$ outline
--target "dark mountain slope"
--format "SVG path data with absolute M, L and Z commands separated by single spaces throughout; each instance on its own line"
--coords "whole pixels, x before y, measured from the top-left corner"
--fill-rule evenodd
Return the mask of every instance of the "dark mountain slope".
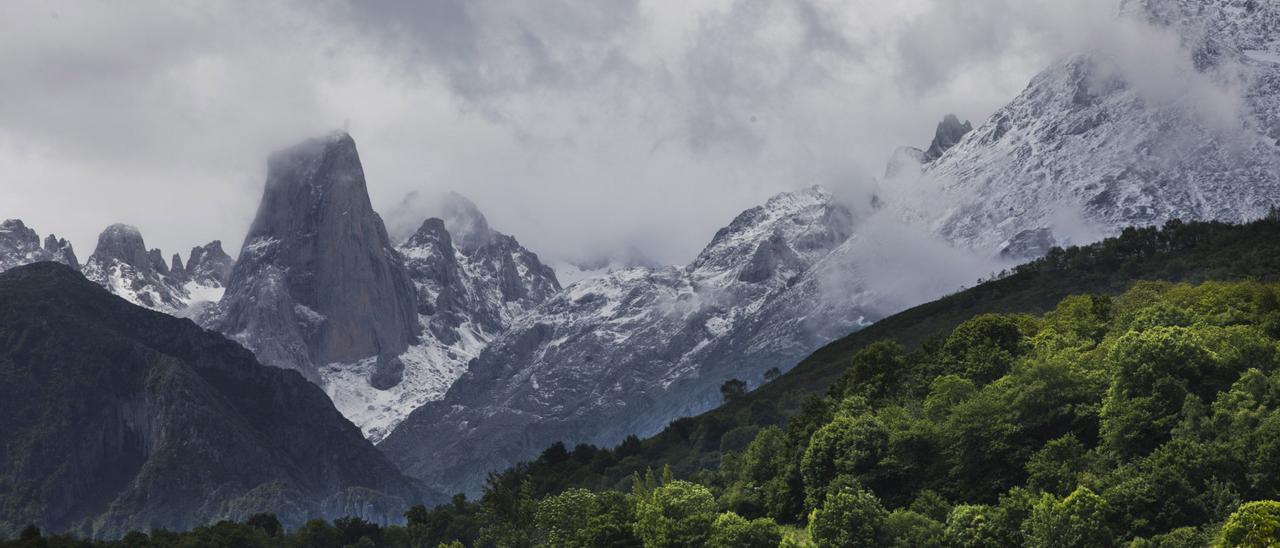
M 417 491 L 332 405 L 321 390 L 296 372 L 260 365 L 246 349 L 190 322 L 131 305 L 61 264 L 40 263 L 12 269 L 0 276 L 0 537 L 28 523 L 102 537 L 155 528 L 185 529 L 221 518 L 239 518 L 258 511 L 274 511 L 289 525 L 316 516 L 358 515 L 381 522 L 397 518 Z

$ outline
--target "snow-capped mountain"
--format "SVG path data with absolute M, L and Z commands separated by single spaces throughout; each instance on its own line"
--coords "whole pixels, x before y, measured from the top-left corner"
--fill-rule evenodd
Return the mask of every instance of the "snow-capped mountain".
M 569 287 L 531 313 L 516 320 L 509 331 L 486 347 L 441 401 L 428 403 L 414 412 L 380 445 L 406 470 L 446 492 L 475 489 L 486 472 L 532 456 L 553 440 L 613 444 L 630 433 L 652 434 L 675 418 L 708 409 L 719 401 L 719 385 L 731 378 L 757 379 L 775 360 L 758 360 L 730 341 L 817 263 L 851 237 L 855 215 L 824 190 L 816 187 L 775 196 L 762 206 L 745 211 L 719 232 L 688 267 L 632 268 L 581 281 Z M 795 347 L 785 354 L 792 361 L 812 349 Z
M 123 224 L 115 224 L 106 228 L 100 235 L 94 252 L 84 265 L 83 272 L 86 277 L 132 303 L 176 316 L 186 316 L 220 299 L 226 278 L 225 271 L 232 259 L 221 251 L 219 241 L 192 250 L 196 265 L 206 264 L 191 274 L 182 264 L 181 259 L 176 253 L 167 264 L 160 249 L 147 250 L 141 233 L 134 227 Z
M 414 235 L 398 247 L 416 289 L 418 312 L 423 329 L 421 340 L 393 361 L 394 367 L 379 367 L 376 358 L 355 364 L 332 364 L 321 369 L 322 384 L 339 409 L 365 431 L 370 440 L 380 441 L 415 408 L 442 397 L 467 366 L 493 338 L 505 331 L 514 321 L 561 290 L 554 271 L 541 263 L 537 255 L 523 248 L 515 238 L 490 229 L 485 217 L 468 199 L 456 194 L 448 194 L 443 203 L 444 219 L 428 218 Z
M 1161 224 L 1169 219 L 1243 221 L 1259 217 L 1280 203 L 1280 3 L 1245 0 L 1131 0 L 1124 3 L 1124 17 L 1134 18 L 1134 31 L 1168 38 L 1176 54 L 1133 60 L 1111 50 L 1088 51 L 1060 61 L 1036 76 L 1024 92 L 932 162 L 926 154 L 921 171 L 928 194 L 938 193 L 940 199 L 926 205 L 899 200 L 946 239 L 985 252 L 1000 252 L 1015 259 L 1037 256 L 1053 246 L 1091 241 L 1133 225 Z
M 80 266 L 70 243 L 51 234 L 46 237 L 42 246 L 38 234 L 18 219 L 11 219 L 0 222 L 0 272 L 22 265 L 45 261 L 57 261 L 80 271 Z
M 355 141 L 345 133 L 336 133 L 275 153 L 270 160 L 263 199 L 220 303 L 201 318 L 202 323 L 238 341 L 268 365 L 296 369 L 324 388 L 339 410 L 377 442 L 415 408 L 442 395 L 483 347 L 520 316 L 561 290 L 554 273 L 512 237 L 493 230 L 475 205 L 459 195 L 446 196 L 441 204 L 442 218 L 427 219 L 405 243 L 393 247 L 380 216 L 372 208 Z M 194 254 L 185 271 L 190 275 L 226 267 L 222 262 L 207 263 L 207 252 Z
M 1163 59 L 1159 82 L 1192 86 L 1165 96 L 1152 89 L 1151 71 L 1130 78 L 1132 60 L 1117 59 L 1102 48 L 1065 59 L 1039 74 L 1022 94 L 976 129 L 954 117 L 944 119 L 928 149 L 899 149 L 866 215 L 852 215 L 819 190 L 783 195 L 733 221 L 686 269 L 630 269 L 577 283 L 517 323 L 482 352 L 443 400 L 420 407 L 381 445 L 407 472 L 445 490 L 474 490 L 486 472 L 533 456 L 552 441 L 614 444 L 628 433 L 650 434 L 679 416 L 704 410 L 718 402 L 717 385 L 730 377 L 753 380 L 767 367 L 786 368 L 823 343 L 895 311 L 957 289 L 1011 261 L 1044 253 L 1053 245 L 1091 241 L 1134 224 L 1156 224 L 1172 218 L 1239 221 L 1262 216 L 1280 200 L 1280 32 L 1280 3 L 1246 0 L 1151 0 L 1125 2 L 1124 17 L 1140 17 L 1133 31 L 1172 38 L 1177 58 Z M 1233 93 L 1242 97 L 1229 122 L 1202 103 Z M 1155 59 L 1140 59 L 1149 70 Z

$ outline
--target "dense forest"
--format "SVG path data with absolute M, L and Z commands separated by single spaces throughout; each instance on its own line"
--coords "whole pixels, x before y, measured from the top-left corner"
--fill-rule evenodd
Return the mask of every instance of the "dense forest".
M 756 391 L 728 382 L 724 408 L 674 423 L 659 436 L 644 441 L 631 437 L 613 449 L 554 444 L 533 461 L 492 476 L 481 499 L 406 511 L 407 525 L 383 527 L 354 518 L 312 522 L 286 533 L 272 515 L 255 516 L 244 523 L 223 522 L 184 533 L 140 532 L 113 543 L 43 536 L 33 526 L 2 546 L 1008 546 L 1280 546 L 1280 468 L 1280 283 L 1280 224 L 1273 218 L 1242 226 L 1173 223 L 1162 230 L 1140 229 L 1092 246 L 1063 250 L 960 294 L 905 312 L 834 344 Z

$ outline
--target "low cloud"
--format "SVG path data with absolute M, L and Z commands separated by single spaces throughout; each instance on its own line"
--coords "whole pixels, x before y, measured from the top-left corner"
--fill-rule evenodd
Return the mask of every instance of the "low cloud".
M 661 263 L 685 263 L 735 214 L 783 191 L 820 183 L 855 203 L 866 203 L 892 150 L 901 144 L 926 145 L 937 120 L 950 111 L 978 122 L 1019 92 L 1037 71 L 1110 23 L 1117 9 L 1111 0 L 840 1 L 822 0 L 665 2 L 652 0 L 512 2 L 171 2 L 142 6 L 22 1 L 0 4 L 0 160 L 0 217 L 21 217 L 39 230 L 71 237 L 82 257 L 90 253 L 98 231 L 112 221 L 137 224 L 152 245 L 173 252 L 219 238 L 234 252 L 256 209 L 269 151 L 337 127 L 348 127 L 358 143 L 375 205 L 398 235 L 413 230 L 430 208 L 429 198 L 453 189 L 475 201 L 496 229 L 513 235 L 544 257 L 583 260 L 618 249 Z

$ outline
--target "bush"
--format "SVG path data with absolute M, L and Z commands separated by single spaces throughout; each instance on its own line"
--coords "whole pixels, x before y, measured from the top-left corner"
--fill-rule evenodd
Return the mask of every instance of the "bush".
M 780 527 L 773 520 L 766 518 L 760 518 L 750 521 L 732 512 L 726 512 L 717 517 L 712 527 L 712 532 L 706 544 L 707 548 L 776 548 L 783 537 Z
M 1232 513 L 1223 526 L 1215 547 L 1266 546 L 1280 546 L 1280 502 L 1268 500 L 1244 503 L 1236 512 Z
M 707 488 L 690 482 L 675 480 L 658 487 L 649 496 L 637 501 L 635 532 L 647 548 L 698 546 L 705 544 L 716 516 L 715 498 Z
M 886 525 L 888 514 L 876 497 L 864 490 L 856 489 L 840 489 L 827 494 L 821 506 L 812 512 L 809 527 L 810 534 L 819 548 L 878 546 L 885 544 L 888 539 Z

